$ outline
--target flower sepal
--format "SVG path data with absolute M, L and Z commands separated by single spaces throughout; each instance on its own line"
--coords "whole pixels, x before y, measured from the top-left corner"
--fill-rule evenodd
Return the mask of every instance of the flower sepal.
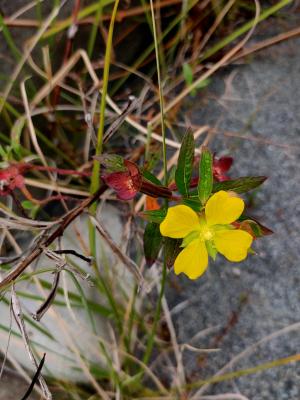
M 237 228 L 232 224 L 216 224 L 218 225 L 214 225 L 214 230 L 215 232 L 225 230 L 233 230 Z
M 247 232 L 255 239 L 273 234 L 273 231 L 256 220 L 252 218 L 249 218 L 245 216 L 242 216 L 239 220 L 233 223 L 234 227 L 243 230 Z
M 216 247 L 214 245 L 212 240 L 208 240 L 210 241 L 206 241 L 205 243 L 208 254 L 213 260 L 214 261 L 216 260 L 217 252 L 218 254 Z
M 179 246 L 182 248 L 184 248 L 188 246 L 191 242 L 199 237 L 199 231 L 192 231 L 194 232 L 190 232 L 183 240 L 181 245 Z

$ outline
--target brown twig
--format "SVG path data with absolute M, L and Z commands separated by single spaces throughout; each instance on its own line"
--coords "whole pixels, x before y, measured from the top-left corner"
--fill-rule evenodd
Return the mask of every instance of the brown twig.
M 79 206 L 74 209 L 62 218 L 60 225 L 55 230 L 51 235 L 47 237 L 39 243 L 25 259 L 21 260 L 19 264 L 15 268 L 15 269 L 8 273 L 0 283 L 0 290 L 4 288 L 17 279 L 24 270 L 37 258 L 43 253 L 44 249 L 54 242 L 58 237 L 62 236 L 64 231 L 70 224 L 73 220 L 77 218 L 80 214 L 100 197 L 104 192 L 107 188 L 107 186 L 103 184 L 98 190 L 95 194 L 82 201 Z
M 230 61 L 231 63 L 241 58 L 249 55 L 255 52 L 257 52 L 268 47 L 270 47 L 278 43 L 292 38 L 300 35 L 300 28 L 298 27 L 293 29 L 279 34 L 275 36 L 254 44 L 253 46 L 246 48 L 243 49 L 233 57 Z
M 4 20 L 5 25 L 11 27 L 15 27 L 19 28 L 26 27 L 39 27 L 39 21 L 34 19 L 23 19 L 19 18 L 17 19 L 13 19 L 10 17 L 5 17 Z M 141 6 L 133 7 L 128 10 L 118 10 L 116 20 L 121 21 L 126 18 L 138 16 L 144 14 L 146 10 L 150 10 L 150 5 Z M 160 4 L 154 4 L 154 9 L 160 8 L 160 9 L 181 3 L 181 0 L 167 0 L 165 1 L 161 1 Z M 95 17 L 87 17 L 79 20 L 77 22 L 78 25 L 85 25 L 94 24 L 95 20 Z M 104 14 L 101 19 L 104 21 L 108 21 L 112 18 L 110 14 Z M 67 20 L 61 20 L 56 23 L 56 27 L 63 23 Z

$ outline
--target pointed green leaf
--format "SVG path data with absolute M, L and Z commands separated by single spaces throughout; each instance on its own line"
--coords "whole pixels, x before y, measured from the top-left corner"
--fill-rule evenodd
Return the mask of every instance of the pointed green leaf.
M 253 218 L 244 215 L 240 217 L 238 221 L 240 221 L 240 226 L 239 228 L 244 230 L 248 232 L 253 236 L 256 238 L 273 234 L 273 231 L 260 223 L 260 222 Z
M 198 195 L 196 196 L 191 196 L 188 198 L 184 198 L 182 201 L 182 203 L 188 206 L 194 210 L 194 211 L 199 212 L 201 211 L 203 207 L 202 204 L 199 199 Z
M 146 262 L 148 267 L 151 267 L 152 265 L 156 260 L 158 256 L 162 243 L 162 238 L 159 227 L 159 224 L 150 222 L 152 223 L 147 223 L 144 233 L 143 241 L 144 243 L 144 251 Z
M 201 89 L 206 87 L 210 84 L 212 80 L 208 78 L 202 81 L 197 85 L 196 89 Z
M 217 192 L 221 190 L 229 191 L 233 191 L 237 193 L 244 193 L 254 189 L 261 185 L 267 178 L 268 177 L 262 176 L 258 176 L 254 177 L 242 177 L 237 179 L 220 182 L 214 183 L 213 188 L 213 192 Z
M 124 161 L 123 157 L 120 156 L 115 154 L 104 154 L 100 156 L 94 156 L 94 158 L 100 161 L 101 165 L 102 165 L 106 168 L 107 172 L 118 172 L 127 171 L 127 169 L 125 165 L 124 166 Z
M 148 170 L 144 170 L 142 173 L 143 176 L 149 181 L 157 185 L 163 186 L 162 185 L 162 184 L 158 178 L 149 171 Z
M 170 169 L 168 173 L 168 185 L 172 184 L 171 183 L 175 181 L 176 167 L 176 165 L 173 165 Z
M 25 210 L 29 210 L 33 209 L 36 205 L 29 200 L 22 201 L 22 206 Z
M 212 192 L 213 184 L 213 156 L 208 149 L 204 147 L 202 150 L 200 162 L 199 167 L 199 175 L 200 177 L 198 185 L 198 193 L 200 201 L 204 205 L 210 196 Z
M 183 66 L 183 75 L 186 83 L 189 87 L 193 82 L 193 71 L 191 67 L 188 63 L 184 63 Z
M 163 221 L 166 216 L 167 212 L 166 209 L 162 208 L 164 209 L 154 210 L 149 210 L 143 211 L 139 213 L 139 216 L 149 222 L 160 223 Z
M 177 167 L 175 174 L 175 181 L 179 192 L 184 196 L 188 196 L 190 183 L 191 179 L 194 156 L 195 145 L 193 133 L 189 129 L 184 136 L 183 139 L 180 150 Z
M 174 239 L 166 237 L 165 240 L 165 255 L 167 268 L 170 269 L 174 264 L 175 260 L 180 252 L 182 251 L 181 245 L 182 241 L 182 239 Z

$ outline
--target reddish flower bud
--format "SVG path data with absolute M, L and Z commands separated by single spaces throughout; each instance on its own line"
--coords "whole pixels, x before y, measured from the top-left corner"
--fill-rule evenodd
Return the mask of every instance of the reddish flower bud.
M 0 196 L 5 196 L 10 194 L 11 192 L 17 188 L 20 188 L 24 187 L 24 178 L 20 169 L 15 166 L 11 166 L 4 169 L 0 170 Z
M 213 165 L 213 175 L 216 181 L 225 181 L 229 179 L 229 177 L 225 174 L 231 167 L 233 163 L 233 158 L 231 157 L 222 157 L 218 159 L 214 156 Z
M 124 165 L 127 170 L 125 171 L 120 171 L 103 174 L 102 177 L 105 182 L 107 186 L 115 190 L 118 198 L 122 200 L 129 200 L 133 198 L 139 192 L 140 192 L 155 198 L 160 197 L 174 199 L 174 196 L 172 196 L 172 191 L 168 188 L 164 186 L 155 184 L 143 177 L 137 165 L 130 161 L 124 159 Z
M 140 189 L 142 182 L 142 178 L 139 170 L 137 166 L 133 163 L 127 160 L 124 160 L 124 164 L 128 171 L 117 172 L 113 172 L 102 176 L 103 179 L 108 186 L 116 191 L 117 197 L 122 200 L 129 200 L 133 198 L 137 194 Z

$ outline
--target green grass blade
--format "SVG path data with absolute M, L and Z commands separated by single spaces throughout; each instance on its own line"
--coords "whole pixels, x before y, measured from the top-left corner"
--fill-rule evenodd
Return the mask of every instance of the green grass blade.
M 218 41 L 215 45 L 207 50 L 200 59 L 199 61 L 202 62 L 213 55 L 236 39 L 243 34 L 247 32 L 252 28 L 254 23 L 254 18 L 233 32 L 222 40 Z M 292 2 L 292 0 L 281 0 L 281 1 L 265 10 L 261 13 L 258 19 L 258 23 L 264 20 Z

